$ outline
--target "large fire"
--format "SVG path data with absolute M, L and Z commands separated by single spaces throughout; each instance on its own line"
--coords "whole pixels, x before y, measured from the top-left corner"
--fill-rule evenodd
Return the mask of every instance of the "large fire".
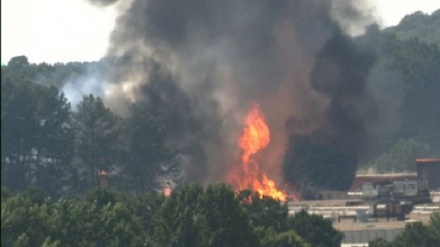
M 263 195 L 272 197 L 281 201 L 286 201 L 286 194 L 277 188 L 275 181 L 268 178 L 267 174 L 259 169 L 259 164 L 251 157 L 266 147 L 270 142 L 270 132 L 263 115 L 258 104 L 253 103 L 247 116 L 244 130 L 238 141 L 238 146 L 242 149 L 241 164 L 242 172 L 243 176 L 237 181 L 239 189 L 249 189 L 254 191 L 258 191 L 261 196 Z

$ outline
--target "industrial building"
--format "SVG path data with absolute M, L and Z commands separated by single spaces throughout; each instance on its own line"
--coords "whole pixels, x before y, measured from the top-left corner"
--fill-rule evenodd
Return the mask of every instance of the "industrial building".
M 300 210 L 305 210 L 312 214 L 318 214 L 332 221 L 334 227 L 344 233 L 344 238 L 341 246 L 347 247 L 360 246 L 368 246 L 368 242 L 380 238 L 390 241 L 403 231 L 405 225 L 414 222 L 428 223 L 432 212 L 440 210 L 440 159 L 417 159 L 415 163 L 417 173 L 386 174 L 361 174 L 357 175 L 345 197 L 341 196 L 343 192 L 325 193 L 326 197 L 333 197 L 339 200 L 325 200 L 288 202 L 289 214 L 293 215 Z

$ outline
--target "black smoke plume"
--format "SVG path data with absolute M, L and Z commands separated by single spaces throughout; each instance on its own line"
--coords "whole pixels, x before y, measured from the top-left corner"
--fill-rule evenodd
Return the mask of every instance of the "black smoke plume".
M 326 117 L 322 125 L 312 131 L 311 135 L 291 135 L 289 147 L 287 151 L 284 166 L 285 175 L 288 180 L 293 181 L 301 187 L 305 185 L 311 185 L 315 187 L 339 190 L 346 190 L 350 184 L 357 167 L 358 157 L 366 140 L 367 128 L 367 123 L 376 118 L 373 104 L 368 98 L 366 92 L 366 85 L 369 72 L 374 63 L 374 57 L 372 53 L 357 46 L 346 36 L 336 31 L 334 37 L 330 38 L 318 54 L 315 65 L 310 75 L 311 85 L 314 90 L 329 98 L 329 103 L 324 113 Z
M 179 146 L 182 160 L 184 178 L 204 182 L 223 181 L 229 169 L 237 164 L 239 152 L 236 142 L 243 126 L 244 116 L 251 102 L 257 102 L 265 114 L 271 133 L 271 142 L 260 162 L 265 170 L 280 183 L 283 178 L 280 172 L 285 171 L 285 178 L 294 182 L 300 174 L 293 174 L 298 170 L 305 170 L 322 167 L 336 175 L 329 180 L 352 176 L 356 166 L 356 158 L 364 136 L 370 106 L 365 94 L 365 78 L 374 60 L 367 53 L 353 44 L 346 31 L 353 30 L 370 18 L 363 10 L 362 1 L 294 0 L 232 0 L 216 1 L 194 0 L 132 0 L 117 19 L 106 58 L 110 66 L 107 78 L 106 103 L 116 111 L 123 115 L 129 102 L 141 102 L 172 125 L 172 142 Z M 304 141 L 289 143 L 289 135 L 304 134 Z M 314 173 L 310 174 L 304 171 L 310 181 L 315 181 Z M 338 187 L 335 181 L 329 181 L 325 186 Z

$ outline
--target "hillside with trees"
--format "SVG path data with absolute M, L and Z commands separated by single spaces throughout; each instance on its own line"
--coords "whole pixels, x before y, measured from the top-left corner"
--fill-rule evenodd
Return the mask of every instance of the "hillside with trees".
M 419 12 L 406 16 L 398 25 L 381 31 L 375 26 L 370 27 L 365 35 L 358 38 L 358 42 L 363 44 L 375 51 L 378 60 L 370 75 L 369 84 L 370 93 L 377 104 L 377 118 L 369 140 L 368 150 L 363 161 L 364 167 L 372 167 L 379 172 L 392 172 L 415 171 L 415 159 L 421 157 L 435 157 L 440 155 L 440 108 L 436 106 L 440 105 L 440 69 L 440 34 L 440 10 L 428 15 Z
M 400 38 L 404 40 L 415 38 L 417 38 L 426 43 L 430 44 L 434 44 L 440 47 L 440 10 L 438 10 L 429 15 L 419 11 L 404 17 L 397 26 L 391 27 L 384 30 L 385 33 L 394 33 Z

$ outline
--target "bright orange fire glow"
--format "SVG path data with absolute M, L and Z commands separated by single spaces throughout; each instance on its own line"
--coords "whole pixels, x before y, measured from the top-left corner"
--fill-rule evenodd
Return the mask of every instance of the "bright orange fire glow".
M 172 191 L 171 188 L 167 187 L 164 187 L 162 191 L 162 192 L 165 197 L 169 197 L 170 196 Z
M 243 132 L 238 141 L 238 146 L 242 149 L 243 153 L 241 157 L 242 167 L 244 178 L 240 179 L 239 189 L 250 189 L 256 191 L 258 191 L 261 196 L 270 196 L 281 201 L 286 201 L 286 194 L 277 188 L 275 181 L 269 179 L 264 171 L 259 171 L 259 166 L 257 162 L 252 159 L 252 155 L 256 154 L 270 143 L 270 132 L 263 115 L 258 105 L 253 103 L 252 106 L 246 118 L 246 125 Z

